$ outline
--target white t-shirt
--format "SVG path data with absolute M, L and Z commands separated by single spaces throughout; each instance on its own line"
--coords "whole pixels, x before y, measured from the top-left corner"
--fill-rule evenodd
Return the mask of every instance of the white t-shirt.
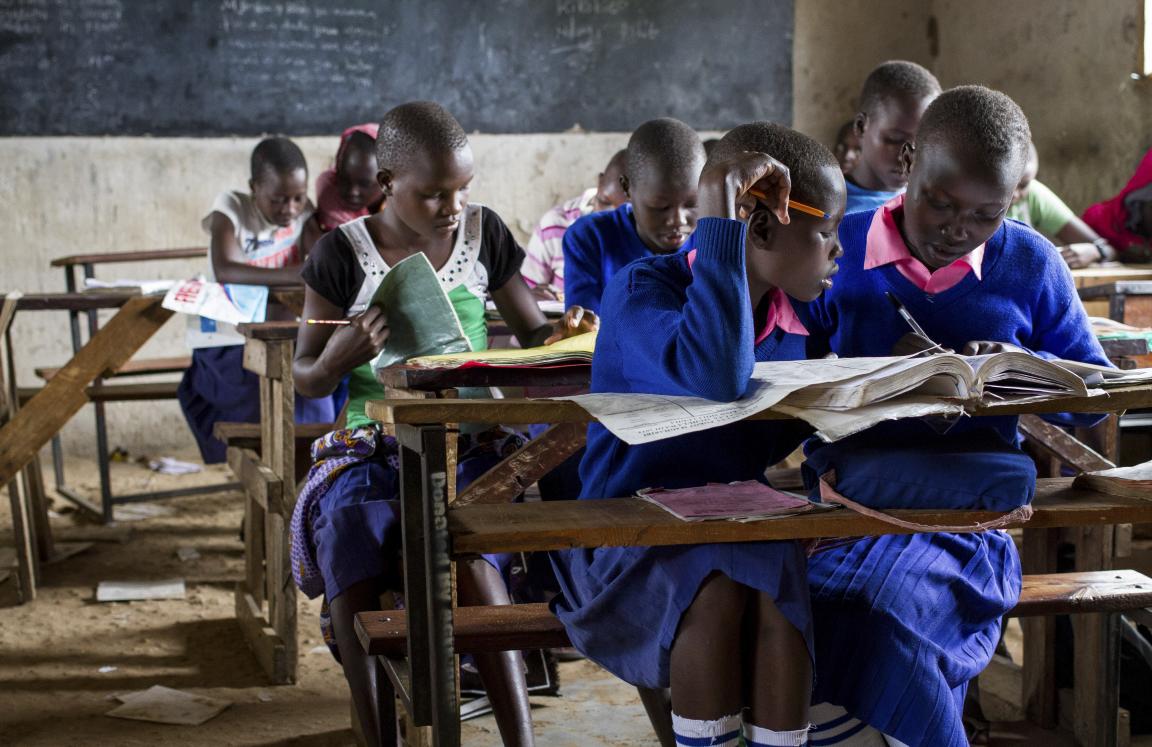
M 224 191 L 217 196 L 208 215 L 202 221 L 203 230 L 211 232 L 212 213 L 221 213 L 233 223 L 235 234 L 246 264 L 269 268 L 279 268 L 302 263 L 302 256 L 299 245 L 304 226 L 315 210 L 309 200 L 300 215 L 288 226 L 279 226 L 268 221 L 257 208 L 251 194 L 237 191 Z M 208 277 L 214 281 L 214 273 L 209 261 Z

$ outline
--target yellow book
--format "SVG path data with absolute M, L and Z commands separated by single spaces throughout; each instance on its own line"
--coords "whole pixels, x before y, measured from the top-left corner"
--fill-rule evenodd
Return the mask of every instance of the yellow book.
M 590 332 L 561 340 L 550 345 L 524 349 L 514 348 L 424 356 L 408 359 L 407 364 L 427 368 L 452 368 L 482 366 L 499 367 L 547 367 L 591 364 L 597 332 Z

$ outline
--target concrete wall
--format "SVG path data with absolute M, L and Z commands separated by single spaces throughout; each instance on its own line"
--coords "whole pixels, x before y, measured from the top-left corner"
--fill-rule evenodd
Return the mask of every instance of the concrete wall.
M 1130 79 L 1136 69 L 1141 32 L 1140 0 L 1111 0 L 1087 3 L 1076 0 L 1034 0 L 1030 2 L 996 2 L 992 0 L 933 0 L 932 7 L 940 29 L 939 54 L 933 68 L 945 86 L 976 82 L 1003 90 L 1014 98 L 1028 115 L 1041 161 L 1039 178 L 1057 191 L 1074 210 L 1081 211 L 1091 203 L 1114 194 L 1126 182 L 1140 158 L 1152 144 L 1152 81 Z
M 246 187 L 249 154 L 257 139 L 59 138 L 0 138 L 0 218 L 5 240 L 0 246 L 0 288 L 36 292 L 64 291 L 63 271 L 48 268 L 52 258 L 79 253 L 207 245 L 199 222 L 219 190 Z M 476 135 L 471 138 L 477 164 L 472 199 L 495 207 L 524 241 L 534 222 L 548 207 L 586 188 L 614 152 L 626 144 L 626 133 L 570 133 L 554 135 Z M 109 406 L 110 441 L 136 454 L 195 448 L 175 402 L 117 404 Z M 19 314 L 14 326 L 21 385 L 36 385 L 33 367 L 62 364 L 71 354 L 66 314 L 53 312 Z M 97 269 L 97 276 L 107 279 L 188 277 L 204 269 L 199 261 L 106 266 Z M 174 319 L 143 349 L 141 357 L 183 355 L 183 319 Z M 67 426 L 64 443 L 71 453 L 94 454 L 92 417 L 84 413 Z M 337 145 L 337 138 L 299 138 L 314 174 L 329 166 Z
M 794 65 L 794 127 L 829 145 L 833 144 L 838 127 L 855 114 L 857 97 L 865 74 L 878 64 L 890 59 L 906 59 L 931 67 L 932 45 L 930 35 L 931 3 L 924 0 L 797 0 L 795 10 Z
M 794 125 L 830 144 L 838 126 L 853 114 L 862 77 L 875 63 L 894 58 L 911 59 L 932 68 L 946 86 L 975 81 L 1001 88 L 1018 100 L 1029 114 L 1042 159 L 1041 176 L 1077 209 L 1120 186 L 1152 139 L 1147 123 L 1152 112 L 1152 83 L 1131 81 L 1139 36 L 1139 1 L 1117 0 L 1087 4 L 1068 0 L 1031 0 L 1013 3 L 971 0 L 796 0 L 794 39 Z M 64 290 L 62 274 L 47 267 L 51 258 L 80 252 L 204 245 L 199 221 L 217 190 L 245 185 L 247 157 L 256 139 L 61 138 L 0 138 L 0 223 L 6 231 L 0 249 L 0 289 L 18 288 L 27 292 Z M 472 136 L 478 171 L 473 198 L 497 208 L 522 239 L 545 208 L 587 185 L 612 152 L 627 141 L 624 133 Z M 174 402 L 111 406 L 112 442 L 137 453 L 186 449 L 192 445 Z M 33 384 L 32 367 L 63 362 L 70 352 L 64 314 L 23 314 L 16 323 L 21 383 Z M 198 262 L 104 267 L 102 277 L 168 277 L 198 272 Z M 146 348 L 143 355 L 173 355 L 183 352 L 180 322 L 171 322 Z M 313 174 L 328 166 L 336 146 L 336 138 L 301 138 Z M 69 449 L 92 453 L 91 419 L 81 415 L 65 431 Z

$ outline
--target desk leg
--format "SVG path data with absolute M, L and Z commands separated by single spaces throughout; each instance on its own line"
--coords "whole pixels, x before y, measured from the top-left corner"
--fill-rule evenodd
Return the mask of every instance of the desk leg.
M 401 447 L 401 501 L 406 605 L 409 616 L 409 661 L 411 669 L 414 718 L 418 724 L 432 723 L 434 744 L 454 747 L 460 743 L 459 718 L 453 638 L 451 566 L 447 525 L 447 478 L 444 425 L 410 426 L 399 425 L 397 431 Z M 431 702 L 420 696 L 430 692 Z
M 1073 616 L 1074 646 L 1074 723 L 1077 743 L 1089 747 L 1109 747 L 1116 744 L 1117 737 L 1119 666 L 1119 618 L 1113 614 L 1094 613 Z M 1095 527 L 1082 527 L 1077 532 L 1079 540 L 1076 549 L 1076 571 L 1105 570 L 1112 568 L 1115 526 L 1110 525 Z
M 1057 694 L 1055 668 L 1055 617 L 1048 615 L 1036 617 L 1025 617 L 1020 620 L 1023 632 L 1023 653 L 1022 672 L 1023 686 L 1022 701 L 1027 718 L 1036 725 L 1049 730 L 1057 725 Z M 1059 532 L 1053 529 L 1023 529 L 1022 569 L 1024 574 L 1055 572 Z

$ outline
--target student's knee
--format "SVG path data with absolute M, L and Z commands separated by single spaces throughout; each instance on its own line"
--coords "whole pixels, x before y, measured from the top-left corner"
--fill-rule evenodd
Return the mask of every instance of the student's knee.
M 747 607 L 751 592 L 749 588 L 733 580 L 723 573 L 714 572 L 702 582 L 695 598 L 689 608 L 688 614 L 695 612 L 705 613 L 718 619 L 730 620 L 739 619 L 744 613 Z

